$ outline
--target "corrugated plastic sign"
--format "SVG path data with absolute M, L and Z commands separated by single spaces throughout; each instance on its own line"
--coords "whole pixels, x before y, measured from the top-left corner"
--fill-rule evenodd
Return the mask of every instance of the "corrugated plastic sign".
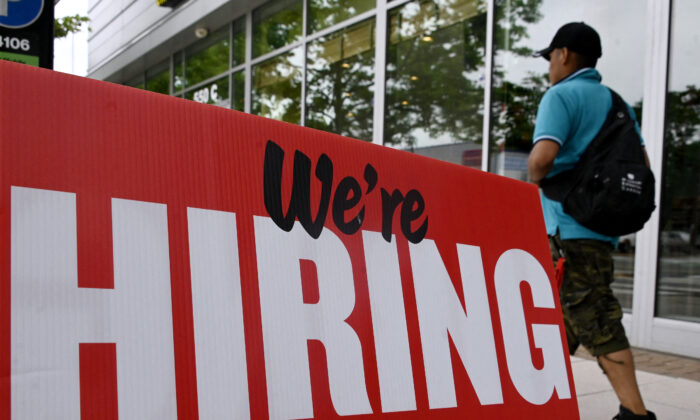
M 349 417 L 355 419 L 578 418 L 574 386 L 538 194 L 532 185 L 319 131 L 143 91 L 1 61 L 0 74 L 0 419 L 281 419 Z

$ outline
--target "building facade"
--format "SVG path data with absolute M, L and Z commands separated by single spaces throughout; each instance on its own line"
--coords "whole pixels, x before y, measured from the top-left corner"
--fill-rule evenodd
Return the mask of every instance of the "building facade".
M 657 182 L 658 209 L 640 233 L 623 237 L 615 256 L 616 272 L 615 290 L 625 309 L 624 323 L 634 346 L 700 358 L 700 94 L 699 49 L 700 27 L 692 22 L 700 13 L 700 3 L 693 0 L 593 0 L 586 2 L 567 0 L 170 0 L 90 0 L 89 77 L 114 82 L 328 131 L 524 180 L 537 105 L 548 85 L 546 61 L 530 57 L 533 50 L 545 48 L 560 25 L 572 21 L 584 21 L 599 30 L 604 51 L 598 66 L 604 81 L 635 107 Z

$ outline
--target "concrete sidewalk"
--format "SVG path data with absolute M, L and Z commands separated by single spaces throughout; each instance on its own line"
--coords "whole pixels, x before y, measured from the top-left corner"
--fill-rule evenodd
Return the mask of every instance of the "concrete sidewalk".
M 682 358 L 666 355 L 634 350 L 635 359 L 639 359 L 637 366 L 637 378 L 646 407 L 655 412 L 659 420 L 687 420 L 700 419 L 700 381 L 694 380 L 700 372 L 700 360 Z M 618 400 L 607 379 L 593 359 L 588 356 L 584 358 L 578 352 L 571 360 L 581 420 L 594 420 L 611 419 L 618 411 Z M 656 372 L 652 373 L 642 370 L 642 368 Z M 677 366 L 685 366 L 679 371 Z M 636 353 L 644 353 L 643 357 Z

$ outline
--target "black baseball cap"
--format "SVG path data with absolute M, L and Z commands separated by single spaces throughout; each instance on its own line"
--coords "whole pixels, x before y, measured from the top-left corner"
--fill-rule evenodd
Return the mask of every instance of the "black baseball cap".
M 546 48 L 535 52 L 533 56 L 538 57 L 542 57 L 549 61 L 551 52 L 556 48 L 566 47 L 571 51 L 575 52 L 584 56 L 596 59 L 602 56 L 602 51 L 600 38 L 597 32 L 590 26 L 582 22 L 572 22 L 564 25 L 557 31 L 549 46 Z

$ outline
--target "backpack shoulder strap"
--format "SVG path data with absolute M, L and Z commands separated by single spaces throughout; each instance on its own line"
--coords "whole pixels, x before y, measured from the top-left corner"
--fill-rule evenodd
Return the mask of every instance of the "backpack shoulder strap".
M 607 133 L 614 128 L 615 123 L 621 119 L 625 120 L 630 118 L 626 103 L 614 90 L 608 87 L 612 100 L 611 107 L 601 128 L 581 155 L 577 163 L 574 168 L 560 173 L 552 177 L 544 178 L 540 183 L 540 187 L 545 195 L 550 199 L 561 202 L 565 199 L 566 196 L 573 188 L 583 167 L 591 155 L 596 153 L 598 149 L 612 146 L 609 144 L 602 144 L 608 136 Z M 624 115 L 619 115 L 621 111 Z
M 612 101 L 612 105 L 600 130 L 582 154 L 577 165 L 587 161 L 592 156 L 600 156 L 604 155 L 612 148 L 622 140 L 616 133 L 619 133 L 620 128 L 631 123 L 631 117 L 628 106 L 624 100 L 613 90 L 608 88 L 611 94 Z
M 624 117 L 631 119 L 631 116 L 629 112 L 629 108 L 626 102 L 622 98 L 619 94 L 612 89 L 608 87 L 609 92 L 610 90 L 612 101 L 611 112 L 615 111 L 619 113 L 620 112 L 624 113 Z

